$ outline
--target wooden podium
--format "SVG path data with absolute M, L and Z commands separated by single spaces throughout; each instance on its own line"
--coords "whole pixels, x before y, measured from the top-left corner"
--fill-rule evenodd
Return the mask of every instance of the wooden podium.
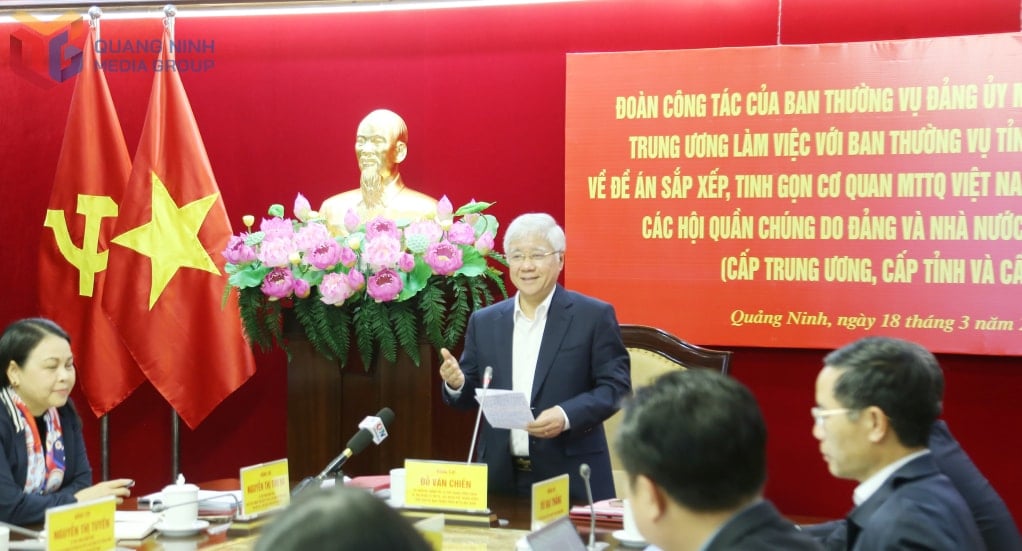
M 396 416 L 388 431 L 388 438 L 378 446 L 373 445 L 347 461 L 342 471 L 349 476 L 384 474 L 392 468 L 401 467 L 405 458 L 423 459 L 466 460 L 475 420 L 474 412 L 455 410 L 443 404 L 440 396 L 439 355 L 426 343 L 420 344 L 421 363 L 417 367 L 407 355 L 399 352 L 397 361 L 392 363 L 378 357 L 368 371 L 364 369 L 357 350 L 353 349 L 345 367 L 320 355 L 298 330 L 288 332 L 290 357 L 287 380 L 288 448 L 287 454 L 292 485 L 308 476 L 315 476 L 345 449 L 345 444 L 358 430 L 358 425 L 364 417 L 375 414 L 383 407 L 391 408 Z

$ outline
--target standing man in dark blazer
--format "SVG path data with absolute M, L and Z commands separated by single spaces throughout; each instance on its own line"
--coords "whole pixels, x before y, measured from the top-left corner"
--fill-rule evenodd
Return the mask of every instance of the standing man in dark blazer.
M 825 535 L 823 541 L 828 549 L 863 551 L 878 549 L 925 549 L 936 551 L 982 550 L 986 548 L 968 505 L 948 477 L 940 472 L 933 454 L 927 447 L 931 428 L 941 412 L 944 386 L 942 373 L 933 355 L 917 344 L 894 338 L 868 337 L 852 343 L 827 355 L 816 381 L 813 436 L 820 442 L 820 451 L 832 475 L 860 482 L 853 494 L 854 506 L 842 529 Z
M 445 349 L 440 370 L 445 404 L 470 410 L 478 406 L 474 396 L 487 366 L 493 367 L 491 388 L 525 392 L 536 419 L 523 430 L 495 429 L 484 422 L 477 458 L 488 465 L 490 491 L 507 494 L 529 495 L 532 483 L 566 473 L 570 475 L 570 493 L 572 501 L 584 501 L 587 497 L 579 469 L 584 462 L 590 466 L 593 498 L 599 500 L 615 496 L 607 440 L 601 423 L 618 410 L 621 400 L 631 392 L 630 363 L 612 305 L 565 289 L 556 282 L 565 262 L 565 238 L 563 230 L 548 214 L 532 213 L 519 216 L 508 227 L 503 241 L 512 280 L 518 291 L 514 297 L 475 312 L 470 319 L 460 362 Z
M 823 548 L 812 538 L 796 529 L 762 494 L 766 478 L 766 425 L 752 392 L 737 381 L 707 368 L 670 371 L 637 390 L 634 399 L 626 401 L 624 418 L 614 442 L 627 472 L 631 491 L 629 501 L 638 529 L 647 541 L 665 551 L 819 551 Z

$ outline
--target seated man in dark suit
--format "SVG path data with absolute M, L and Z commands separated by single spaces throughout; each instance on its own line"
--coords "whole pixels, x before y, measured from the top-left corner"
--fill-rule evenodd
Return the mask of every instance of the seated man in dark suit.
M 939 471 L 934 456 L 927 447 L 931 428 L 940 413 L 944 386 L 942 374 L 933 355 L 917 344 L 893 338 L 867 337 L 835 351 L 824 358 L 824 366 L 817 377 L 813 435 L 819 440 L 822 454 L 833 476 L 859 481 L 852 498 L 856 504 L 843 527 L 825 536 L 824 541 L 828 549 L 868 550 L 893 548 L 943 550 L 981 550 L 986 548 L 967 504 L 950 479 Z
M 962 495 L 970 509 L 988 550 L 1022 551 L 1022 538 L 1011 514 L 1002 498 L 972 461 L 952 434 L 944 421 L 938 420 L 931 428 L 928 446 L 940 471 L 947 476 Z M 816 525 L 802 526 L 805 531 L 828 543 L 829 548 L 845 550 L 845 520 L 840 520 Z
M 962 495 L 971 510 L 988 550 L 1022 551 L 1022 537 L 1016 524 L 1004 501 L 971 460 L 951 433 L 946 423 L 939 419 L 930 430 L 929 447 L 941 472 L 950 478 L 954 485 Z
M 631 490 L 630 504 L 639 530 L 647 541 L 666 551 L 782 550 L 795 551 L 822 549 L 818 543 L 781 517 L 773 505 L 761 497 L 766 475 L 766 427 L 759 408 L 750 391 L 738 382 L 712 370 L 694 369 L 670 372 L 657 378 L 652 384 L 639 388 L 631 401 L 626 401 L 624 417 L 616 441 L 617 450 L 627 471 Z

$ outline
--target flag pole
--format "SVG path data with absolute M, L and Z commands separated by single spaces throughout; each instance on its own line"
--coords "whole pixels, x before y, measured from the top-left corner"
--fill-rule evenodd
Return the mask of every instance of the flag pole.
M 109 414 L 105 414 L 100 417 L 101 461 L 101 476 L 103 481 L 109 480 L 109 460 Z
M 88 15 L 90 19 L 89 24 L 95 30 L 94 35 L 95 41 L 100 41 L 100 18 L 102 15 L 102 9 L 97 6 L 91 6 L 88 11 Z M 94 44 L 90 45 L 94 47 Z
M 171 457 L 171 480 L 177 480 L 180 473 L 179 458 L 179 451 L 180 429 L 179 417 L 176 411 L 171 407 Z
M 172 4 L 166 4 L 163 9 L 165 16 L 163 20 L 164 25 L 168 30 L 172 42 L 175 38 L 175 34 L 174 23 L 177 12 L 176 7 Z
M 179 448 L 180 440 L 180 420 L 176 410 L 171 406 L 171 480 L 177 480 L 180 473 L 180 460 Z M 176 7 L 172 4 L 168 4 L 163 7 L 164 16 L 163 23 L 168 32 L 171 42 L 175 39 L 175 29 L 174 24 L 177 11 Z
M 109 480 L 110 465 L 109 448 L 109 414 L 104 414 L 99 417 L 100 425 L 101 467 L 101 479 L 104 481 Z M 102 9 L 97 6 L 93 6 L 88 9 L 89 24 L 93 31 L 93 44 L 86 44 L 86 47 L 95 48 L 95 43 L 99 41 L 101 37 L 101 32 L 100 19 L 102 15 Z M 94 50 L 94 54 L 98 62 L 99 53 Z

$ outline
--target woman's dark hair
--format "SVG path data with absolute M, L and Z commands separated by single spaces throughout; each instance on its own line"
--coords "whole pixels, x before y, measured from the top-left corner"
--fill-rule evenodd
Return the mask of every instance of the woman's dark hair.
M 71 338 L 61 327 L 51 320 L 44 318 L 38 317 L 18 320 L 8 325 L 0 338 L 0 388 L 10 386 L 7 370 L 11 360 L 22 367 L 28 356 L 46 336 L 56 336 L 64 339 L 70 344 Z

